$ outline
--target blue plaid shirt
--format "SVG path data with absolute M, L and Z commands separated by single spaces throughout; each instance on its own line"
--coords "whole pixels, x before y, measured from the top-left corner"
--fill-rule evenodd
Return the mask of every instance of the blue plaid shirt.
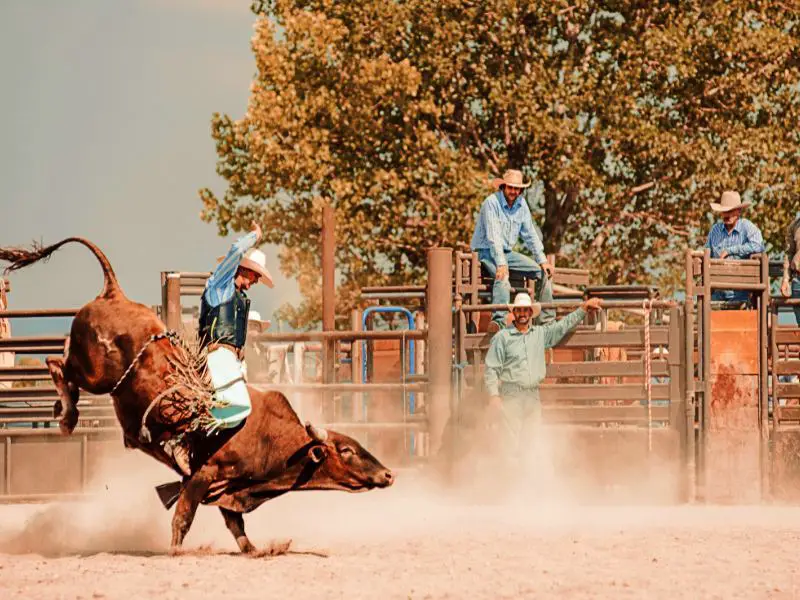
M 520 236 L 528 249 L 532 252 L 534 260 L 539 264 L 546 262 L 543 245 L 533 226 L 532 218 L 529 208 L 522 195 L 518 196 L 511 208 L 501 190 L 485 198 L 482 204 L 471 243 L 472 250 L 489 249 L 496 265 L 502 266 L 507 264 L 504 253 L 512 251 Z
M 711 249 L 711 258 L 719 258 L 720 253 L 725 249 L 728 253 L 728 258 L 737 259 L 745 259 L 755 254 L 764 252 L 764 244 L 762 235 L 759 229 L 749 220 L 739 218 L 730 233 L 721 221 L 714 224 L 709 233 L 705 247 Z
M 257 240 L 256 233 L 251 232 L 238 240 L 233 244 L 223 260 L 212 273 L 208 280 L 203 295 L 210 306 L 217 306 L 231 299 L 235 292 L 235 276 L 240 262 L 247 251 L 254 246 Z

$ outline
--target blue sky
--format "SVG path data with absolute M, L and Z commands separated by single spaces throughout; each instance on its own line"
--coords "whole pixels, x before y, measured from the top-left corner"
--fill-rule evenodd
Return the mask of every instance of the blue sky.
M 255 68 L 250 46 L 254 17 L 246 0 L 69 0 L 4 0 L 0 5 L 0 76 L 4 86 L 0 99 L 0 178 L 2 182 L 0 245 L 26 244 L 35 239 L 50 243 L 75 234 L 91 239 L 107 253 L 128 296 L 147 305 L 160 302 L 159 273 L 163 270 L 208 271 L 234 238 L 218 238 L 215 226 L 201 222 L 198 189 L 205 186 L 223 192 L 225 183 L 215 173 L 216 156 L 210 134 L 210 116 L 215 111 L 241 118 L 246 108 L 250 84 Z M 9 308 L 80 307 L 101 290 L 101 270 L 85 248 L 69 245 L 44 263 L 13 274 Z M 251 293 L 255 308 L 268 318 L 283 301 L 299 301 L 296 283 L 280 276 L 274 247 L 264 247 L 277 287 L 271 291 L 261 285 Z M 46 321 L 13 321 L 15 335 L 44 330 Z

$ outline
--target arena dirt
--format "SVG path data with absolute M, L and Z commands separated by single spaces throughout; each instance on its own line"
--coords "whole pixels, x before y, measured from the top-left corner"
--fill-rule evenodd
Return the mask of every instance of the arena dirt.
M 332 492 L 294 493 L 266 504 L 245 518 L 252 542 L 266 550 L 259 558 L 241 557 L 216 508 L 201 507 L 182 556 L 168 556 L 171 514 L 161 508 L 152 486 L 173 479 L 166 469 L 134 451 L 113 462 L 94 483 L 95 496 L 90 502 L 0 507 L 0 596 L 4 598 L 240 598 L 537 598 L 797 598 L 800 594 L 795 554 L 800 538 L 800 508 L 775 506 L 676 505 L 674 501 L 675 468 L 667 459 L 648 466 L 646 480 L 629 451 L 620 454 L 629 464 L 627 483 L 612 494 L 598 494 L 603 487 L 596 474 L 605 472 L 616 455 L 586 442 L 581 453 L 565 463 L 564 450 L 582 446 L 560 433 L 532 454 L 529 469 L 517 472 L 499 488 L 496 470 L 479 468 L 479 456 L 464 457 L 446 486 L 438 476 L 403 470 L 394 488 L 355 495 Z M 564 464 L 576 470 L 565 474 Z

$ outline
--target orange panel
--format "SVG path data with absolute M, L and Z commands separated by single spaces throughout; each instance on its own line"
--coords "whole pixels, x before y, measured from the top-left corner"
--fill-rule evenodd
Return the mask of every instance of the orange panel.
M 712 311 L 711 316 L 711 371 L 713 375 L 719 372 L 722 364 L 726 373 L 735 373 L 745 375 L 758 375 L 759 350 L 758 337 L 758 312 L 753 310 L 745 311 Z

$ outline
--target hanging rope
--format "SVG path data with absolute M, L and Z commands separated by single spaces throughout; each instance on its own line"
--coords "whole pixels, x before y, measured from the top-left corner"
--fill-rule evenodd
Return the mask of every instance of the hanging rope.
M 648 453 L 652 451 L 652 378 L 651 374 L 652 370 L 652 356 L 650 334 L 650 315 L 652 308 L 652 299 L 646 299 L 643 301 L 644 321 L 644 326 L 645 380 L 647 404 L 647 431 Z

